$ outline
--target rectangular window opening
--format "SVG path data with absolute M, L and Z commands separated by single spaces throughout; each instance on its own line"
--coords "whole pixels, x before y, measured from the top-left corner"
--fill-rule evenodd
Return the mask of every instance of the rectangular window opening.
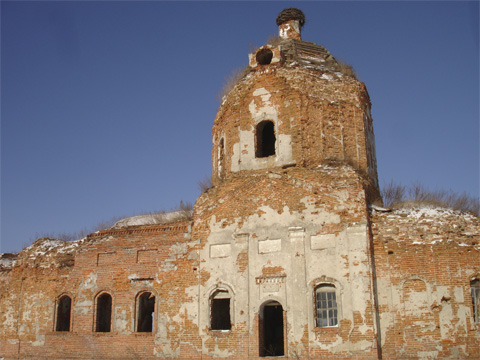
M 330 285 L 323 285 L 325 286 L 320 286 L 315 289 L 315 293 L 316 321 L 316 327 L 332 327 L 338 325 L 338 314 L 335 288 Z
M 221 298 L 213 297 L 211 305 L 211 330 L 231 330 L 230 309 L 230 298 L 225 298 L 219 297 Z

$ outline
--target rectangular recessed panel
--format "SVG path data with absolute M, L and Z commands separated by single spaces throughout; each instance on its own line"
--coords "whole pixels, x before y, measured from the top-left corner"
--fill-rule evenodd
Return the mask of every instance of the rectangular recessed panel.
M 231 254 L 231 244 L 219 244 L 215 245 L 211 245 L 210 248 L 210 257 L 213 258 L 229 257 Z
M 151 249 L 147 250 L 138 250 L 137 255 L 137 263 L 155 263 L 156 261 L 157 253 L 157 249 Z
M 97 266 L 106 265 L 110 265 L 114 263 L 115 259 L 115 252 L 106 252 L 104 253 L 98 253 L 97 258 Z
M 336 240 L 336 236 L 333 234 L 321 234 L 323 235 L 319 235 L 311 236 L 311 249 L 314 250 L 319 250 L 323 249 L 334 248 L 335 246 Z
M 267 284 L 263 284 L 263 291 L 264 293 L 268 293 L 279 292 L 280 286 L 280 284 L 278 283 L 265 283 Z
M 258 252 L 261 254 L 266 253 L 277 252 L 281 251 L 281 239 L 273 239 L 271 240 L 263 240 L 258 242 Z

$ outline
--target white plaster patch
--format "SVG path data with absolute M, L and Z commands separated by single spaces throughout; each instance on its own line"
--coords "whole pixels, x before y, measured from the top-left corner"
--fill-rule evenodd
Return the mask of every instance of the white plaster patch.
M 372 343 L 366 340 L 365 340 L 354 342 L 348 341 L 332 347 L 326 346 L 332 353 L 348 351 L 353 352 L 359 351 L 363 351 L 371 348 L 372 347 Z
M 458 286 L 454 287 L 454 293 L 455 301 L 458 303 L 463 303 L 464 301 L 464 294 L 463 289 L 461 286 Z
M 269 102 L 271 96 L 270 92 L 269 92 L 264 88 L 258 88 L 253 92 L 253 96 L 260 96 L 263 102 Z
M 84 314 L 82 315 L 88 314 L 89 310 L 93 305 L 93 301 L 85 298 L 81 299 L 83 300 L 78 300 L 75 307 L 75 313 L 78 314 Z
M 97 274 L 93 273 L 90 273 L 86 278 L 83 283 L 80 284 L 79 289 L 80 291 L 85 290 L 90 290 L 96 287 L 97 278 Z
M 160 347 L 160 351 L 157 351 L 156 347 L 155 349 L 154 347 L 154 354 L 156 357 L 165 358 L 165 357 L 176 358 L 180 355 L 180 347 L 175 350 L 171 348 L 169 343 L 167 344 L 162 344 Z
M 3 318 L 3 328 L 5 332 L 14 332 L 15 330 L 15 322 L 16 324 L 15 317 L 15 309 L 13 305 L 13 300 L 11 303 L 10 301 L 10 306 L 5 306 L 5 310 Z
M 291 135 L 279 133 L 279 127 L 281 124 L 278 114 L 277 108 L 271 102 L 272 94 L 262 87 L 253 91 L 254 100 L 253 98 L 249 105 L 249 111 L 252 117 L 252 127 L 247 130 L 242 130 L 238 129 L 239 135 L 239 142 L 231 145 L 233 152 L 231 160 L 231 172 L 237 172 L 243 170 L 254 170 L 289 164 L 293 162 L 292 153 Z M 255 125 L 265 120 L 273 121 L 275 132 L 276 140 L 275 149 L 275 155 L 259 158 L 255 158 Z
M 457 310 L 457 323 L 455 324 L 456 332 L 462 332 L 467 335 L 468 331 L 467 324 L 467 320 L 470 316 L 470 307 L 468 306 L 460 306 Z
M 45 342 L 45 335 L 42 335 L 36 334 L 36 340 L 32 342 L 32 346 L 43 346 Z
M 298 20 L 294 20 L 287 23 L 282 24 L 279 28 L 279 36 L 281 39 L 285 39 L 289 38 L 288 32 L 293 28 L 293 31 L 298 34 L 300 34 L 300 27 L 299 22 Z
M 121 309 L 121 307 L 117 307 L 116 309 L 115 324 L 115 330 L 120 333 L 127 333 L 128 320 L 127 317 L 127 312 L 125 309 Z
M 74 308 L 76 314 L 87 314 L 92 307 L 93 306 L 93 302 L 91 294 L 96 288 L 97 278 L 97 274 L 91 272 L 80 285 L 79 288 L 79 296 L 77 300 L 76 304 Z
M 418 351 L 417 354 L 419 360 L 437 359 L 438 357 L 438 351 Z
M 232 351 L 231 353 L 226 347 L 224 350 L 221 350 L 218 346 L 218 344 L 216 344 L 213 353 L 214 353 L 216 357 L 228 357 L 233 355 Z

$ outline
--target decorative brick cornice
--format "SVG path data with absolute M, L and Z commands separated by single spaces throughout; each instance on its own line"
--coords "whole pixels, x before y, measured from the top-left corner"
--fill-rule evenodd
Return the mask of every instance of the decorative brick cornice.
M 107 236 L 117 236 L 137 234 L 149 234 L 182 233 L 186 233 L 190 231 L 189 228 L 190 223 L 175 223 L 171 224 L 149 225 L 139 225 L 131 226 L 115 229 L 110 229 L 102 230 L 98 232 L 87 235 L 87 240 L 98 239 Z

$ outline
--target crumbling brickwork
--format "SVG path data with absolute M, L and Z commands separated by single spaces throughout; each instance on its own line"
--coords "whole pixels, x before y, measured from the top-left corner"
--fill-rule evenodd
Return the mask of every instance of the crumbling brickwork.
M 342 161 L 349 163 L 369 176 L 375 187 L 378 187 L 373 131 L 369 97 L 363 84 L 356 80 L 337 71 L 321 72 L 280 61 L 267 65 L 258 66 L 226 96 L 217 114 L 212 132 L 214 149 L 219 148 L 213 154 L 213 178 L 216 185 L 221 178 L 240 171 L 253 170 L 268 167 L 295 165 L 310 168 L 328 160 Z M 258 146 L 255 142 L 256 126 L 263 121 L 273 121 L 278 139 L 275 157 L 258 159 L 255 155 Z M 315 54 L 321 59 L 325 54 Z
M 246 345 L 249 356 L 255 357 L 262 353 L 262 311 L 271 301 L 280 304 L 285 312 L 286 333 L 285 340 L 285 354 L 294 357 L 324 356 L 328 353 L 330 358 L 350 358 L 356 356 L 351 350 L 355 348 L 366 358 L 375 358 L 377 353 L 374 325 L 374 306 L 372 294 L 372 276 L 368 248 L 367 209 L 364 190 L 356 172 L 348 166 L 337 167 L 321 166 L 313 170 L 290 168 L 279 171 L 259 171 L 233 176 L 223 182 L 221 186 L 210 189 L 197 200 L 193 235 L 207 245 L 200 250 L 201 267 L 210 277 L 200 289 L 200 327 L 202 337 L 208 339 L 202 352 L 213 356 L 221 349 L 224 355 L 237 359 L 236 349 Z M 241 327 L 221 337 L 209 330 L 208 299 L 216 288 L 226 288 L 235 300 L 232 310 L 235 325 Z M 315 327 L 314 298 L 315 287 L 321 284 L 330 284 L 335 287 L 342 302 L 342 311 L 339 315 L 339 324 L 333 328 L 319 329 Z M 337 343 L 325 350 L 333 342 Z
M 370 99 L 366 87 L 339 64 L 324 47 L 300 39 L 304 16 L 299 9 L 287 9 L 278 16 L 280 43 L 264 46 L 249 56 L 249 71 L 223 99 L 212 129 L 213 186 L 197 198 L 191 220 L 168 215 L 162 225 L 146 219 L 124 219 L 112 227 L 74 242 L 42 238 L 18 254 L 0 255 L 0 358 L 10 359 L 260 359 L 269 356 L 298 359 L 477 359 L 480 342 L 480 221 L 476 216 L 435 208 L 407 208 L 390 211 L 380 206 Z
M 471 292 L 471 280 L 480 278 L 480 222 L 478 217 L 468 214 L 461 214 L 452 210 L 425 208 L 415 209 L 407 208 L 388 213 L 374 212 L 372 228 L 374 244 L 382 343 L 384 358 L 403 358 L 474 359 L 479 358 L 478 350 L 480 346 L 480 324 L 474 322 Z
M 67 243 L 52 239 L 41 239 L 20 253 L 15 267 L 1 274 L 9 277 L 9 281 L 2 284 L 1 301 L 1 355 L 6 358 L 80 358 L 85 359 L 104 358 L 150 358 L 156 353 L 172 355 L 181 351 L 186 355 L 191 353 L 190 345 L 182 348 L 181 340 L 184 333 L 188 334 L 193 344 L 200 342 L 198 337 L 192 339 L 192 326 L 196 329 L 193 311 L 189 311 L 189 302 L 195 307 L 198 302 L 195 291 L 188 288 L 198 286 L 198 246 L 190 239 L 190 223 L 175 223 L 166 225 L 140 226 L 109 230 L 93 234 L 81 242 Z M 155 297 L 155 319 L 152 332 L 136 332 L 138 317 L 138 295 L 145 291 L 151 292 Z M 96 301 L 97 295 L 104 292 L 113 297 L 111 332 L 95 332 Z M 56 305 L 62 294 L 71 297 L 72 305 L 69 331 L 55 331 L 57 318 Z

